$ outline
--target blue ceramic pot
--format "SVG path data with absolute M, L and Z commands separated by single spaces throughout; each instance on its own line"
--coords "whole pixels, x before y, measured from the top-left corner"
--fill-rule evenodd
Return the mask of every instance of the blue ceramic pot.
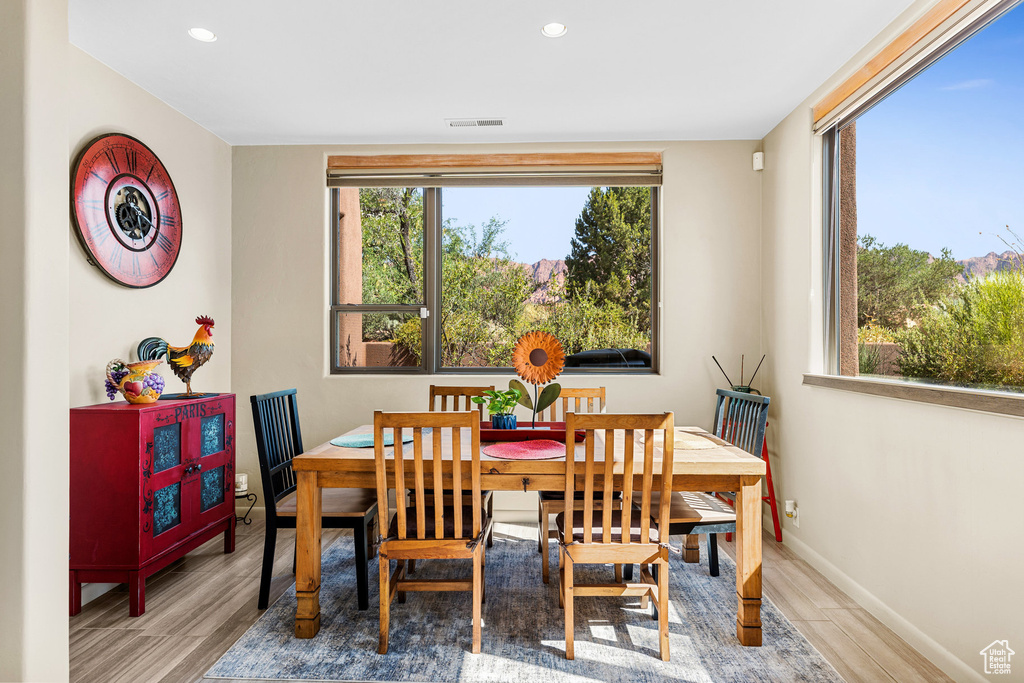
M 491 416 L 492 429 L 515 429 L 517 426 L 517 417 L 513 414 L 496 414 Z

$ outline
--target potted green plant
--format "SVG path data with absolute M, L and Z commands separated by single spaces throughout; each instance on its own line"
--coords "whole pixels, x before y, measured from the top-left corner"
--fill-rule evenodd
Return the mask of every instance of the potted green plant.
M 491 418 L 492 427 L 496 429 L 515 429 L 518 421 L 512 411 L 517 404 L 521 396 L 521 392 L 513 387 L 507 390 L 484 390 L 484 396 L 470 398 L 473 402 L 481 405 L 486 404 Z

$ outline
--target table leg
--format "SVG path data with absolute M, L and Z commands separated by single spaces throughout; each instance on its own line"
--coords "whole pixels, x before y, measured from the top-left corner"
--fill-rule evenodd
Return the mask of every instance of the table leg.
M 760 646 L 762 642 L 760 611 L 762 591 L 761 477 L 741 477 L 740 488 L 736 496 L 736 573 L 738 604 L 736 633 L 741 644 L 745 646 Z
M 319 596 L 321 573 L 321 517 L 322 513 L 321 496 L 317 472 L 301 471 L 297 473 L 297 502 L 296 525 L 297 530 L 296 569 L 296 582 L 297 608 L 295 622 L 295 633 L 297 638 L 312 638 L 318 633 L 320 625 L 320 611 Z

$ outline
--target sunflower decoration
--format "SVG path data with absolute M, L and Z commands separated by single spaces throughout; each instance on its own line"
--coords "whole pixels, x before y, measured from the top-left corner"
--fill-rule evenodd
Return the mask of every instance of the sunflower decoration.
M 513 366 L 519 376 L 527 382 L 534 385 L 533 400 L 523 384 L 517 380 L 510 381 L 509 387 L 520 391 L 520 403 L 533 411 L 533 420 L 534 426 L 537 412 L 541 412 L 555 401 L 560 393 L 560 385 L 556 383 L 548 385 L 538 396 L 539 385 L 548 383 L 555 379 L 564 368 L 565 354 L 562 345 L 554 335 L 543 331 L 531 331 L 521 336 L 514 347 L 512 356 Z

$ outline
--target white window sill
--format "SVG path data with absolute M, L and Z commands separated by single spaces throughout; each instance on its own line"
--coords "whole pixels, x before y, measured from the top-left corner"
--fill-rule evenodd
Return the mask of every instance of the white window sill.
M 803 374 L 803 385 L 814 386 L 945 406 L 977 411 L 1020 417 L 1024 417 L 1024 394 L 932 385 L 896 380 L 873 378 L 810 374 Z

